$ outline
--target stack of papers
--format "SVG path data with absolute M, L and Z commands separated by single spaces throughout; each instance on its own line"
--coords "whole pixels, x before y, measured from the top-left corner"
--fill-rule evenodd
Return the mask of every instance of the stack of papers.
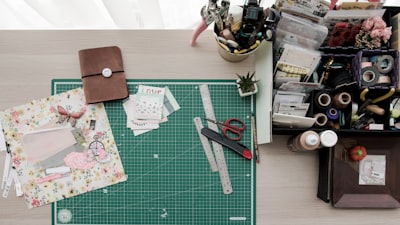
M 131 129 L 135 136 L 148 132 L 155 129 L 158 129 L 161 123 L 168 121 L 167 117 L 174 112 L 181 108 L 180 107 L 174 96 L 172 94 L 168 87 L 158 87 L 143 85 L 139 85 L 137 93 L 133 95 L 130 95 L 128 100 L 123 103 L 124 110 L 127 115 L 127 127 Z
M 300 116 L 305 117 L 309 107 L 309 103 L 304 103 L 304 101 L 307 97 L 308 96 L 304 93 L 287 91 L 283 91 L 278 90 L 276 93 L 274 97 L 274 102 L 273 109 L 274 113 L 278 113 L 282 114 Z

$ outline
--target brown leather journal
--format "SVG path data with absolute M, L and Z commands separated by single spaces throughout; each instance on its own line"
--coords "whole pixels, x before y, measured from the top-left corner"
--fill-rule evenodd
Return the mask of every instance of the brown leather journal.
M 115 46 L 104 47 L 79 50 L 79 57 L 81 74 L 84 92 L 87 104 L 127 98 L 129 95 L 126 80 L 126 76 L 123 67 L 123 61 L 120 48 Z

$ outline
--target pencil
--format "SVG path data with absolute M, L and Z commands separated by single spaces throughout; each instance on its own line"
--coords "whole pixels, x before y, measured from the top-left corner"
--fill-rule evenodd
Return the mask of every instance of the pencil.
M 258 147 L 257 136 L 256 125 L 255 121 L 254 114 L 252 114 L 251 119 L 252 126 L 253 132 L 253 138 L 255 150 L 256 158 L 256 162 L 259 163 L 260 161 L 259 151 Z

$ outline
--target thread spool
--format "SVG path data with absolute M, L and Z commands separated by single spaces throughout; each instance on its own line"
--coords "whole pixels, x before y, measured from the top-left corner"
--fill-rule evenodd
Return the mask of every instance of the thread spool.
M 319 133 L 320 139 L 321 148 L 322 147 L 331 147 L 335 146 L 338 140 L 338 136 L 337 135 L 334 131 L 330 130 L 326 130 Z
M 352 99 L 351 95 L 347 92 L 342 92 L 334 95 L 333 100 L 333 106 L 338 109 L 343 109 L 345 108 L 351 103 Z
M 328 108 L 326 111 L 327 118 L 330 120 L 337 120 L 339 117 L 339 113 L 337 109 L 333 108 Z
M 292 136 L 288 141 L 288 148 L 289 150 L 294 152 L 303 151 L 309 151 L 316 150 L 320 145 L 320 138 L 318 134 L 314 131 L 306 131 L 296 136 Z
M 332 102 L 332 100 L 331 95 L 327 92 L 323 91 L 321 91 L 317 93 L 315 99 L 315 105 L 320 109 L 325 109 L 331 106 Z
M 316 118 L 315 124 L 314 125 L 318 127 L 322 127 L 325 126 L 328 121 L 328 120 L 327 116 L 323 113 L 317 113 L 316 115 L 315 113 L 313 117 Z

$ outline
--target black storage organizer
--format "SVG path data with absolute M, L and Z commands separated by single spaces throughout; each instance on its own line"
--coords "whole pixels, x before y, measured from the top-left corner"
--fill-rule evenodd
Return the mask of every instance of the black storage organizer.
M 360 107 L 364 101 L 360 97 L 361 91 L 365 88 L 360 83 L 360 64 L 362 57 L 383 54 L 387 54 L 392 55 L 395 60 L 395 64 L 391 73 L 389 74 L 392 80 L 391 85 L 387 85 L 370 87 L 370 89 L 367 94 L 367 97 L 373 99 L 386 94 L 390 88 L 397 88 L 398 81 L 399 61 L 399 54 L 397 50 L 385 48 L 370 50 L 351 47 L 337 47 L 333 48 L 323 47 L 320 49 L 323 53 L 320 64 L 317 71 L 320 76 L 324 70 L 324 66 L 329 59 L 333 57 L 335 63 L 344 64 L 349 74 L 351 75 L 353 83 L 339 88 L 336 88 L 332 86 L 326 86 L 323 90 L 328 92 L 333 95 L 338 92 L 345 91 L 351 94 L 353 101 L 358 102 Z M 352 110 L 351 106 L 345 108 L 341 113 L 344 113 L 345 121 L 343 125 L 339 128 L 329 127 L 314 127 L 306 129 L 296 128 L 283 128 L 273 126 L 273 134 L 277 134 L 294 135 L 305 131 L 306 130 L 313 130 L 318 132 L 329 129 L 333 130 L 339 135 L 391 135 L 395 136 L 400 134 L 400 130 L 394 129 L 389 126 L 390 110 L 390 104 L 393 98 L 397 98 L 400 97 L 399 93 L 395 92 L 392 96 L 375 104 L 386 111 L 383 116 L 373 114 L 372 118 L 378 123 L 383 124 L 385 130 L 366 130 L 354 128 L 351 124 L 352 116 Z M 308 117 L 312 117 L 315 113 L 322 112 L 322 109 L 318 109 L 313 102 L 316 95 L 320 90 L 314 90 L 310 95 L 308 101 L 310 105 L 307 115 Z M 330 71 L 331 76 L 336 71 Z M 328 79 L 333 79 L 332 77 Z

